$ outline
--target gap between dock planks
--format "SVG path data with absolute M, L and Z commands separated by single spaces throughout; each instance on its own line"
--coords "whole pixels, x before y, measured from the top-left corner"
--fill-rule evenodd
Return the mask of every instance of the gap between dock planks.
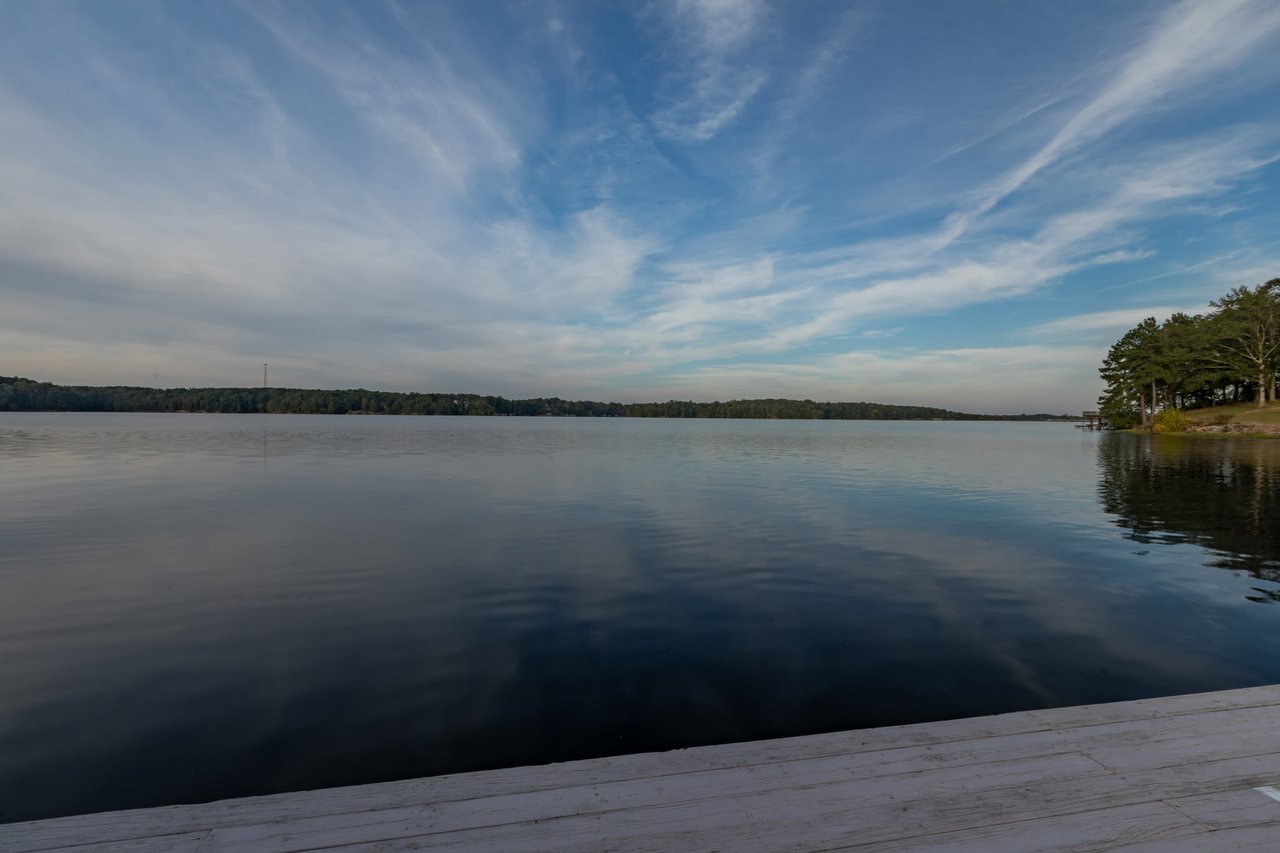
M 689 749 L 287 794 L 0 825 L 0 851 L 249 851 L 365 850 L 784 849 L 904 848 L 949 850 L 1101 849 L 1226 849 L 1270 838 L 1280 850 L 1280 802 L 1258 790 L 1280 783 L 1280 685 Z

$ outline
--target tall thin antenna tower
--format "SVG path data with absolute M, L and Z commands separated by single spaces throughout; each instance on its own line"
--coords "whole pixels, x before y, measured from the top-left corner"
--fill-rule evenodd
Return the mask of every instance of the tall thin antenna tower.
M 263 366 L 264 370 L 263 375 L 263 385 L 264 391 L 267 387 L 267 372 L 268 364 L 264 362 Z

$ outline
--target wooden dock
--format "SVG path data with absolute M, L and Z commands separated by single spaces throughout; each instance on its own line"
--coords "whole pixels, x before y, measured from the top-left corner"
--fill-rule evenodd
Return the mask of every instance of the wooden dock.
M 1280 850 L 1280 685 L 1247 689 L 607 758 L 333 789 L 0 825 L 0 852 L 53 850 L 209 853 L 216 851 L 385 851 L 419 849 L 522 851 L 613 850 L 787 850 L 884 849 L 994 851 L 1123 849 L 1127 851 Z

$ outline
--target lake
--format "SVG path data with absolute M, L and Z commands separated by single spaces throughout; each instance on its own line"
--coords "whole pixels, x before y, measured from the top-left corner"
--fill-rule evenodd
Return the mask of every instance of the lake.
M 1175 438 L 1088 432 L 1064 424 L 0 413 L 0 822 L 709 744 L 1280 682 L 1280 440 Z

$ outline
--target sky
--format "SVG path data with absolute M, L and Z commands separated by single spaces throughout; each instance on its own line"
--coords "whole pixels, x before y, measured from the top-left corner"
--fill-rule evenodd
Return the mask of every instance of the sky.
M 1229 289 L 1280 277 L 1280 10 L 1272 0 L 786 2 L 719 0 L 652 2 L 194 2 L 0 0 L 0 374 L 64 383 L 179 387 L 259 385 L 266 362 L 272 386 L 551 396 L 624 402 L 782 397 L 929 405 L 974 412 L 1076 412 L 1093 407 L 1102 387 L 1096 371 L 1110 344 L 1143 317 L 1200 311 Z

